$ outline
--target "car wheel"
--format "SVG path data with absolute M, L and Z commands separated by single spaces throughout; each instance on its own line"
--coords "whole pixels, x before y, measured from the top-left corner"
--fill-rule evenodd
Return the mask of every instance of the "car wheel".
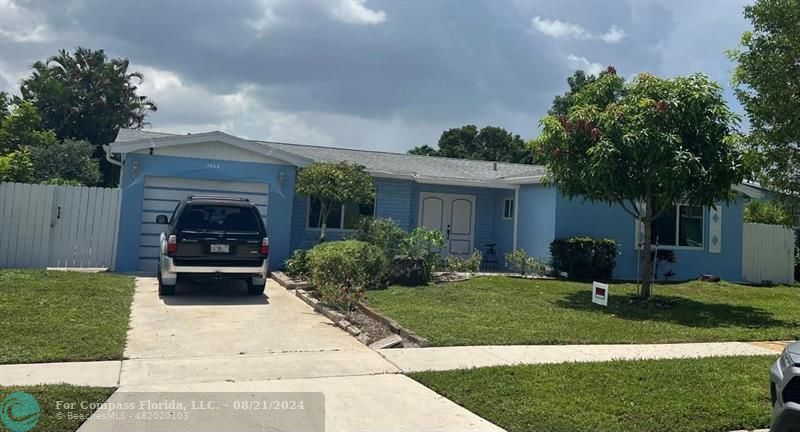
M 263 294 L 265 290 L 265 284 L 263 285 L 256 285 L 252 283 L 252 281 L 247 280 L 248 295 L 256 296 L 263 295 Z
M 162 279 L 160 269 L 159 269 L 157 274 L 158 284 L 158 291 L 160 296 L 169 296 L 174 295 L 175 291 L 175 285 L 167 285 L 162 282 Z

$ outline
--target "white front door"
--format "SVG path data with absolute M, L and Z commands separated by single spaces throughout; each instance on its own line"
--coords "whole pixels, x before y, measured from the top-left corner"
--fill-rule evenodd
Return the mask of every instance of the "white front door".
M 474 248 L 475 208 L 476 196 L 422 192 L 420 198 L 419 225 L 427 229 L 441 231 L 445 240 L 445 245 L 442 251 L 442 257 L 451 254 L 465 256 L 471 254 Z

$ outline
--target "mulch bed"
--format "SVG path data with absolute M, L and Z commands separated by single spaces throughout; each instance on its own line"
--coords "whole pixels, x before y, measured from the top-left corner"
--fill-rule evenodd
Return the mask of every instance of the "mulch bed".
M 370 344 L 376 341 L 380 340 L 393 334 L 393 332 L 385 326 L 372 318 L 357 310 L 347 316 L 347 320 L 356 326 L 362 331 L 362 335 L 367 334 L 366 339 L 361 341 L 366 344 Z

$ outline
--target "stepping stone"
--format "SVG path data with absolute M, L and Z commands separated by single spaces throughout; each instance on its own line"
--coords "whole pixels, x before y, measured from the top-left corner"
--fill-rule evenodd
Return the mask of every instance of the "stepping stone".
M 391 348 L 402 344 L 402 338 L 398 335 L 394 334 L 377 341 L 370 344 L 370 348 L 377 349 L 382 349 Z

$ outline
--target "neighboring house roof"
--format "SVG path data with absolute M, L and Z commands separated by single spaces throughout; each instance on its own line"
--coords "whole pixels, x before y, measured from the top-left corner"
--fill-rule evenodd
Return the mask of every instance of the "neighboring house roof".
M 300 159 L 321 162 L 332 162 L 345 161 L 362 165 L 373 175 L 382 177 L 407 178 L 422 182 L 431 183 L 455 181 L 488 185 L 507 185 L 523 183 L 538 183 L 546 172 L 544 166 L 470 160 L 404 154 L 375 151 L 294 144 L 250 140 L 249 142 L 274 149 L 281 153 L 294 155 Z M 193 135 L 177 135 L 137 130 L 121 129 L 112 149 L 113 152 L 125 152 L 115 150 L 124 148 L 126 144 L 151 142 L 155 144 L 172 140 L 189 141 L 184 138 Z M 216 134 L 238 140 L 238 138 L 219 132 L 196 134 L 202 136 Z

